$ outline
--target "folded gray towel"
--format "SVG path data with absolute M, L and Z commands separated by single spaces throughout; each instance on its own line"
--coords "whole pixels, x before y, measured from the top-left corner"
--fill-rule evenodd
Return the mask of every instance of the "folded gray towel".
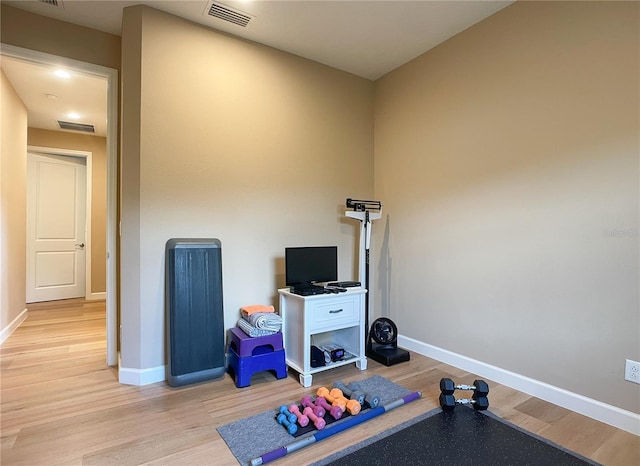
M 282 317 L 274 313 L 259 313 L 254 313 L 248 316 L 244 316 L 242 317 L 254 327 L 261 329 L 275 331 L 280 331 L 282 326 Z
M 277 333 L 277 331 L 261 329 L 251 325 L 249 322 L 243 319 L 238 319 L 237 326 L 247 334 L 251 337 L 255 337 L 271 335 Z

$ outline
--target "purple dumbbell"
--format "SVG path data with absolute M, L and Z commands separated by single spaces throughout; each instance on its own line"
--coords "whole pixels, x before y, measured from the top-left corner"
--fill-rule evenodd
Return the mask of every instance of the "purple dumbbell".
M 302 406 L 311 408 L 316 416 L 320 418 L 323 418 L 325 414 L 325 409 L 320 406 L 318 406 L 313 403 L 313 399 L 309 396 L 304 396 L 301 401 Z
M 303 412 L 313 423 L 316 428 L 316 429 L 320 430 L 324 428 L 325 427 L 326 423 L 323 418 L 318 417 L 313 413 L 313 409 L 310 407 L 306 407 Z
M 339 406 L 335 405 L 335 406 L 330 405 L 324 397 L 318 396 L 315 401 L 316 405 L 321 407 L 328 411 L 331 416 L 336 420 L 341 418 L 343 414 L 342 410 Z

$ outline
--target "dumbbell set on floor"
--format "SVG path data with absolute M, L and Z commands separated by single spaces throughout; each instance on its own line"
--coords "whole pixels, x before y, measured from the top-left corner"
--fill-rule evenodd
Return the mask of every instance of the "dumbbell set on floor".
M 301 399 L 300 406 L 296 404 L 280 406 L 275 420 L 281 425 L 292 435 L 297 433 L 298 427 L 303 428 L 311 424 L 318 430 L 323 429 L 327 423 L 324 415 L 328 415 L 334 420 L 338 420 L 346 413 L 357 415 L 363 408 L 379 406 L 380 400 L 379 396 L 365 392 L 359 384 L 355 382 L 346 385 L 341 381 L 336 381 L 330 390 L 326 387 L 320 387 L 317 391 L 315 400 L 310 396 L 305 396 Z
M 352 400 L 356 400 L 362 407 L 367 403 L 371 408 L 379 406 L 380 399 L 378 395 L 370 393 L 365 393 L 360 384 L 356 382 L 352 382 L 346 386 L 342 381 L 338 381 L 333 384 L 333 388 L 341 391 L 345 397 L 348 397 Z
M 441 378 L 440 383 L 441 393 L 439 399 L 440 405 L 444 411 L 451 411 L 458 405 L 472 405 L 475 410 L 486 410 L 489 406 L 488 396 L 489 388 L 488 384 L 482 380 L 475 380 L 472 385 L 461 384 L 457 385 L 450 378 Z M 453 394 L 457 390 L 473 391 L 472 399 L 456 399 Z

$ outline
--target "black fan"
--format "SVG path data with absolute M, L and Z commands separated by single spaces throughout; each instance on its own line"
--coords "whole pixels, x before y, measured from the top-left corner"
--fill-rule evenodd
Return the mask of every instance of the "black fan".
M 387 318 L 377 318 L 371 326 L 371 335 L 376 343 L 391 348 L 397 340 L 397 328 L 393 321 Z
M 367 357 L 371 358 L 387 366 L 410 360 L 410 352 L 397 347 L 397 338 L 398 334 L 396 324 L 390 319 L 382 317 L 375 320 L 371 326 L 369 333 L 367 345 Z

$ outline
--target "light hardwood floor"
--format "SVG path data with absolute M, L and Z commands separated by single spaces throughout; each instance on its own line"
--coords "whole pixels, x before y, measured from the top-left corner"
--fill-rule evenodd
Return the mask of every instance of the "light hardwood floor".
M 228 374 L 222 379 L 176 389 L 160 383 L 140 387 L 119 385 L 116 370 L 105 365 L 105 303 L 70 300 L 30 306 L 28 319 L 1 346 L 1 465 L 136 465 L 140 464 L 185 465 L 238 465 L 216 430 L 221 425 L 277 407 L 283 403 L 299 399 L 321 385 L 330 385 L 335 379 L 358 380 L 377 374 L 423 394 L 423 398 L 278 460 L 274 465 L 304 465 L 337 451 L 438 406 L 439 381 L 444 375 L 459 381 L 474 380 L 474 375 L 413 353 L 410 362 L 386 367 L 369 360 L 369 369 L 363 372 L 350 365 L 315 375 L 312 388 L 305 389 L 298 383 L 296 374 L 290 373 L 286 379 L 278 380 L 268 372 L 255 375 L 249 388 L 237 389 Z M 524 428 L 605 465 L 640 465 L 640 438 L 628 433 L 489 381 L 492 412 Z

